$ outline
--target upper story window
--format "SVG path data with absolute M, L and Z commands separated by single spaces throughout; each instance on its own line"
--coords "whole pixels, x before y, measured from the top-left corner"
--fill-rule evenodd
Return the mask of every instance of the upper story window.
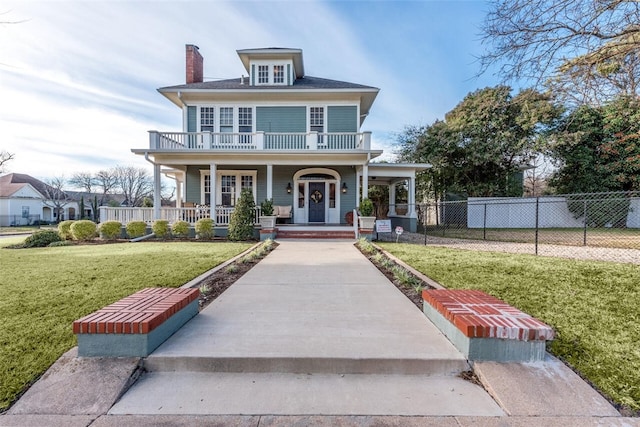
M 309 120 L 310 126 L 310 131 L 315 131 L 321 133 L 324 131 L 324 107 L 310 107 L 310 116 Z
M 215 124 L 214 119 L 214 115 L 215 107 L 201 107 L 201 132 L 213 132 Z
M 273 78 L 274 84 L 279 84 L 284 83 L 284 65 L 274 65 L 273 68 Z
M 227 132 L 229 133 L 233 132 L 233 107 L 220 107 L 220 132 Z
M 269 66 L 267 65 L 259 65 L 258 68 L 258 83 L 261 84 L 268 84 L 269 82 Z

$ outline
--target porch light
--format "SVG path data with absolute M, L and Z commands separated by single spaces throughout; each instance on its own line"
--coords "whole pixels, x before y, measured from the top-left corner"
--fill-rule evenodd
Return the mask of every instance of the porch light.
M 290 194 L 291 194 L 292 190 L 291 183 L 288 183 L 287 187 L 286 188 L 287 193 Z
M 347 193 L 347 188 L 348 190 L 346 183 L 347 182 L 344 182 L 341 188 L 342 193 L 345 194 Z

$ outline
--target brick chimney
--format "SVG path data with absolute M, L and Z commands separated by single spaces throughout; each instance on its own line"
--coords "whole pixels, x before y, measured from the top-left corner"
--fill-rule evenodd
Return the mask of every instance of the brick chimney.
M 187 44 L 186 47 L 186 84 L 194 83 L 198 83 L 203 82 L 203 58 L 199 51 L 198 46 Z

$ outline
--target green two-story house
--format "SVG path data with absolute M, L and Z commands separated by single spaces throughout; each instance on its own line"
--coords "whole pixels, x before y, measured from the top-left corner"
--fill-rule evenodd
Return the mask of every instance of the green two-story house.
M 429 165 L 370 163 L 383 152 L 371 148 L 371 133 L 360 129 L 379 91 L 376 87 L 309 76 L 305 74 L 302 49 L 284 48 L 244 49 L 237 52 L 247 74 L 232 79 L 204 81 L 203 59 L 197 46 L 186 45 L 186 84 L 160 88 L 159 92 L 179 108 L 183 118 L 182 132 L 150 131 L 149 147 L 131 150 L 153 162 L 156 191 L 154 218 L 161 218 L 159 194 L 160 176 L 165 175 L 176 180 L 177 209 L 199 205 L 209 206 L 217 225 L 224 225 L 243 188 L 250 189 L 258 206 L 264 199 L 272 199 L 275 205 L 291 207 L 290 224 L 345 224 L 348 211 L 352 213 L 371 184 L 390 185 L 390 217 L 396 218 L 395 223 L 415 230 L 415 174 Z M 395 186 L 399 182 L 408 189 L 409 196 L 400 216 L 395 210 Z

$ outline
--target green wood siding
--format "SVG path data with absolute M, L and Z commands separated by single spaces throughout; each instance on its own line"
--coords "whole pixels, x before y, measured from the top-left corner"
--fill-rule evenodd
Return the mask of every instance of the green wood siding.
M 188 106 L 187 109 L 187 132 L 197 132 L 197 107 L 195 106 Z
M 292 106 L 290 107 L 256 107 L 256 130 L 267 132 L 306 132 L 306 107 L 302 106 Z
M 184 198 L 186 202 L 200 203 L 200 167 L 196 166 L 188 166 L 185 179 L 185 196 Z
M 328 106 L 328 115 L 327 132 L 357 132 L 358 128 L 357 106 Z

